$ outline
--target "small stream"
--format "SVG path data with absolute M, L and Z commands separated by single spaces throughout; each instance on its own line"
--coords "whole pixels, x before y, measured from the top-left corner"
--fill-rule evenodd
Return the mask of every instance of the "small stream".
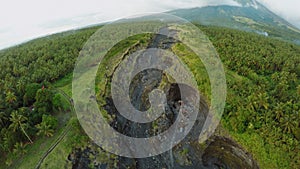
M 204 100 L 200 98 L 200 110 L 193 128 L 184 140 L 172 149 L 162 154 L 153 157 L 136 159 L 123 157 L 117 157 L 117 165 L 113 168 L 125 169 L 129 168 L 136 169 L 196 169 L 200 168 L 215 169 L 221 168 L 230 169 L 234 169 L 247 168 L 252 169 L 259 168 L 257 164 L 253 159 L 250 154 L 244 151 L 242 147 L 230 139 L 222 136 L 213 136 L 207 141 L 205 145 L 200 145 L 197 141 L 209 110 L 208 106 Z M 173 124 L 177 117 L 181 103 L 180 88 L 186 88 L 192 97 L 195 92 L 193 88 L 183 84 L 177 84 L 169 82 L 169 87 L 165 92 L 167 96 L 167 106 L 165 106 L 165 114 L 153 122 L 143 124 L 133 122 L 123 117 L 116 109 L 111 98 L 106 99 L 107 103 L 104 107 L 108 113 L 116 117 L 111 125 L 114 129 L 123 134 L 131 137 L 144 138 L 153 136 L 165 131 Z M 148 96 L 150 92 L 157 88 L 166 76 L 163 71 L 154 69 L 148 69 L 137 74 L 131 83 L 130 88 L 130 96 L 132 105 L 137 109 L 141 111 L 147 110 L 150 105 Z M 92 161 L 88 158 L 88 154 L 96 155 L 89 147 L 84 150 L 75 150 L 69 160 L 72 161 L 73 168 L 85 168 Z M 170 49 L 176 41 L 163 35 L 156 35 L 153 39 L 148 48 Z M 108 168 L 108 165 L 102 164 L 97 164 L 94 168 Z M 161 29 L 166 34 L 176 34 L 176 32 L 165 29 Z M 154 124 L 158 124 L 159 128 L 154 128 Z

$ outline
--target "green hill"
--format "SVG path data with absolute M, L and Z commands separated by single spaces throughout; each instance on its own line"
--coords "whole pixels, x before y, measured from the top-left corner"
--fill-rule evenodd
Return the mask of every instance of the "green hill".
M 271 36 L 277 38 L 293 42 L 294 43 L 299 43 L 300 37 L 300 30 L 296 28 L 292 25 L 283 19 L 272 12 L 261 4 L 257 2 L 253 3 L 249 2 L 243 0 L 238 2 L 242 4 L 239 6 L 229 6 L 225 5 L 217 6 L 209 6 L 200 8 L 184 9 L 175 10 L 168 13 L 187 19 L 192 22 L 197 23 L 204 25 L 220 26 L 235 29 L 251 32 L 253 32 L 267 36 Z

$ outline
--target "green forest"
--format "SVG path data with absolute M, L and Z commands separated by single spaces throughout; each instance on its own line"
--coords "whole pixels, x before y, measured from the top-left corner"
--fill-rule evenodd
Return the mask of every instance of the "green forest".
M 216 49 L 225 67 L 228 91 L 225 109 L 222 119 L 221 125 L 231 137 L 251 153 L 261 168 L 299 168 L 300 164 L 300 46 L 295 44 L 251 33 L 219 27 L 205 26 L 197 26 L 208 36 Z M 29 168 L 21 165 L 32 158 L 30 152 L 35 151 L 46 139 L 51 141 L 44 145 L 45 149 L 66 129 L 71 130 L 71 134 L 66 135 L 72 139 L 71 144 L 67 141 L 62 146 L 64 152 L 60 154 L 68 156 L 75 148 L 80 148 L 90 140 L 84 134 L 76 118 L 72 113 L 72 107 L 70 99 L 72 95 L 71 91 L 72 75 L 76 60 L 82 47 L 89 38 L 100 26 L 61 33 L 41 38 L 10 48 L 0 51 L 0 124 L 1 128 L 0 133 L 0 168 L 12 167 L 17 168 Z M 147 34 L 142 41 L 130 40 L 120 45 L 110 53 L 122 53 L 131 45 L 138 43 L 144 46 L 145 41 L 151 38 Z M 177 44 L 172 47 L 175 54 L 182 55 L 189 55 L 190 51 L 181 44 Z M 53 158 L 46 159 L 48 164 L 55 165 L 57 159 Z M 189 65 L 187 59 L 186 64 L 194 71 L 198 69 L 196 64 Z M 208 93 L 203 86 L 203 93 Z M 29 167 L 35 168 L 36 163 Z

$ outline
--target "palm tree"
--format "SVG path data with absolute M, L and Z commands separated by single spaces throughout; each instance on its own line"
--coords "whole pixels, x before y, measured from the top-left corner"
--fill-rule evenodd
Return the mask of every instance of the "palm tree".
M 2 136 L 1 136 L 3 140 L 2 139 L 2 143 L 1 146 L 5 153 L 6 152 L 11 152 L 11 147 L 13 146 L 12 143 L 14 143 L 13 133 L 8 130 L 9 129 L 4 128 L 0 131 L 2 132 Z
M 267 110 L 269 105 L 268 101 L 269 97 L 268 97 L 267 93 L 263 92 L 265 93 L 259 93 L 257 96 L 257 100 L 260 107 L 261 109 L 262 107 Z
M 49 137 L 52 137 L 54 133 L 54 131 L 51 127 L 51 125 L 48 125 L 44 122 L 41 123 L 37 125 L 36 124 L 36 128 L 40 131 L 38 131 L 37 135 L 41 135 Z
M 5 112 L 0 112 L 0 126 L 3 127 L 4 127 L 4 126 L 6 122 L 6 120 L 8 120 L 8 118 L 6 116 Z
M 283 131 L 287 133 L 291 133 L 295 128 L 297 122 L 293 119 L 291 115 L 287 115 L 281 122 L 282 128 L 283 126 Z
M 5 99 L 7 103 L 12 103 L 16 101 L 17 99 L 17 98 L 13 92 L 9 91 L 6 93 L 6 98 Z
M 25 90 L 25 83 L 23 79 L 21 79 L 17 82 L 16 87 L 19 93 L 23 93 Z
M 275 114 L 275 118 L 276 120 L 280 121 L 280 120 L 284 115 L 284 104 L 280 102 L 279 104 L 278 102 L 274 108 Z
M 16 155 L 23 155 L 27 153 L 26 148 L 25 150 L 26 146 L 26 145 L 21 142 L 19 144 L 19 142 L 14 145 L 13 153 Z
M 11 114 L 10 121 L 12 122 L 10 126 L 8 127 L 11 128 L 12 128 L 14 132 L 18 130 L 18 129 L 22 129 L 21 130 L 31 143 L 33 143 L 33 142 L 30 138 L 28 134 L 26 132 L 24 128 L 26 127 L 26 122 L 28 119 L 24 116 L 20 114 L 19 115 L 17 111 L 15 111 Z
M 249 96 L 248 96 L 247 100 L 248 104 L 248 109 L 253 111 L 257 111 L 263 108 L 266 110 L 268 110 L 269 105 L 268 101 L 269 97 L 268 97 L 267 93 L 264 92 L 264 93 L 253 94 Z
M 255 101 L 255 97 L 253 94 L 247 97 L 247 104 L 248 102 L 247 108 L 251 111 L 256 111 L 256 110 L 258 106 L 258 104 L 256 100 Z

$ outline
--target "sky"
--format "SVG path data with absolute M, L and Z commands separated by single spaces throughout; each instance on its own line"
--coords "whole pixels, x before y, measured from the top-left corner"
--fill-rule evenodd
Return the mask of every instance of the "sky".
M 181 8 L 201 7 L 209 5 L 225 4 L 230 5 L 239 5 L 232 0 L 86 0 L 82 1 L 74 0 L 20 0 L 1 0 L 0 11 L 0 49 L 6 48 L 34 38 L 72 29 L 74 29 L 90 25 L 123 18 L 123 17 L 150 12 L 163 12 L 174 9 Z M 300 0 L 257 0 L 277 14 L 290 22 L 299 28 L 300 28 L 300 14 L 299 10 L 300 4 Z
M 300 5 L 300 1 L 298 0 L 257 0 L 261 3 L 267 7 L 272 11 L 278 15 L 285 19 L 300 29 L 300 11 L 299 13 Z

